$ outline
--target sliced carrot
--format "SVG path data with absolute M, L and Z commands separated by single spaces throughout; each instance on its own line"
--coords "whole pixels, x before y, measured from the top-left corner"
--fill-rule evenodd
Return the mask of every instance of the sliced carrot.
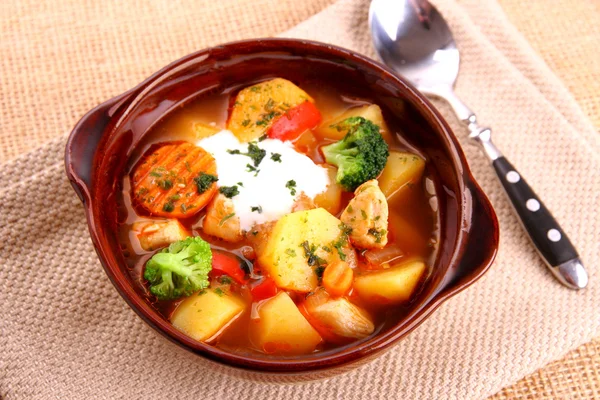
M 337 297 L 345 295 L 349 290 L 352 284 L 353 278 L 353 271 L 345 261 L 338 261 L 328 265 L 325 269 L 322 280 L 323 285 L 329 294 Z
M 134 202 L 153 215 L 178 218 L 186 218 L 192 216 L 205 207 L 217 191 L 216 178 L 216 163 L 213 157 L 203 149 L 187 142 L 169 142 L 154 146 L 146 153 L 135 167 L 131 175 Z

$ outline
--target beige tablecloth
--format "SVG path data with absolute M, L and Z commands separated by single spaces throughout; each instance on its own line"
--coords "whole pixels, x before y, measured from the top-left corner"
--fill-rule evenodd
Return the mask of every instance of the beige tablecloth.
M 152 398 L 202 396 L 225 398 L 342 398 L 479 398 L 489 395 L 600 334 L 600 289 L 594 278 L 600 256 L 598 247 L 600 168 L 598 136 L 572 98 L 505 19 L 494 0 L 435 1 L 451 23 L 464 60 L 457 92 L 477 111 L 481 121 L 494 127 L 498 144 L 528 178 L 569 233 L 586 262 L 592 278 L 590 288 L 578 293 L 563 289 L 554 282 L 527 241 L 482 156 L 472 146 L 464 147 L 475 173 L 494 204 L 501 222 L 502 244 L 496 265 L 478 284 L 449 301 L 417 331 L 376 362 L 330 381 L 294 386 L 265 386 L 225 378 L 198 365 L 196 358 L 158 337 L 126 307 L 100 268 L 87 237 L 81 207 L 62 175 L 62 138 L 0 167 L 0 177 L 5 186 L 0 191 L 0 280 L 6 284 L 0 294 L 0 309 L 5 310 L 0 327 L 0 395 L 4 398 Z M 11 3 L 9 18 L 3 19 L 2 70 L 11 72 L 11 80 L 2 79 L 2 131 L 11 130 L 14 144 L 2 145 L 3 157 L 11 158 L 19 145 L 46 137 L 55 137 L 58 132 L 47 132 L 46 126 L 63 126 L 87 108 L 127 88 L 167 62 L 203 46 L 237 38 L 245 25 L 260 31 L 259 9 L 265 19 L 278 17 L 279 10 L 260 2 L 249 5 L 249 12 L 232 14 L 225 1 L 205 9 L 189 4 L 156 1 L 116 7 L 97 3 L 52 6 Z M 365 17 L 367 1 L 343 0 L 285 34 L 333 42 L 371 55 Z M 30 24 L 41 21 L 44 35 L 31 35 Z M 441 106 L 451 123 L 462 132 L 445 107 Z

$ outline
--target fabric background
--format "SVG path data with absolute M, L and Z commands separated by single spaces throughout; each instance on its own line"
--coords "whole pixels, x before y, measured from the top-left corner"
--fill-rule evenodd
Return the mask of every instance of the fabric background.
M 481 122 L 494 127 L 495 140 L 545 200 L 579 249 L 591 275 L 590 288 L 577 294 L 557 286 L 527 241 L 482 156 L 470 145 L 445 106 L 440 106 L 461 139 L 475 175 L 494 204 L 501 222 L 502 245 L 496 264 L 478 284 L 449 301 L 417 331 L 377 361 L 348 374 L 323 382 L 291 386 L 265 386 L 223 377 L 198 365 L 196 357 L 161 339 L 124 304 L 102 271 L 89 241 L 82 208 L 63 175 L 62 157 L 65 133 L 88 108 L 132 86 L 167 62 L 208 45 L 250 36 L 263 36 L 282 31 L 315 13 L 332 1 L 294 3 L 259 0 L 240 13 L 232 0 L 201 6 L 192 2 L 133 2 L 126 4 L 65 1 L 58 4 L 18 2 L 2 4 L 0 160 L 14 159 L 0 167 L 0 280 L 5 283 L 0 295 L 0 308 L 4 311 L 0 327 L 0 395 L 4 398 L 160 398 L 198 395 L 222 398 L 364 398 L 480 398 L 491 394 L 600 334 L 599 286 L 596 282 L 599 248 L 600 166 L 598 136 L 568 92 L 536 56 L 492 0 L 435 1 L 452 26 L 464 59 L 457 91 L 477 113 Z M 366 25 L 367 1 L 343 0 L 283 35 L 310 38 L 336 43 L 372 56 Z M 580 386 L 556 380 L 553 388 L 540 396 L 575 398 L 574 392 L 593 398 L 592 383 L 583 381 Z M 500 393 L 499 398 L 515 395 L 534 396 L 530 380 Z M 52 139 L 40 149 L 15 159 L 17 154 Z M 597 98 L 591 97 L 584 109 L 594 112 Z

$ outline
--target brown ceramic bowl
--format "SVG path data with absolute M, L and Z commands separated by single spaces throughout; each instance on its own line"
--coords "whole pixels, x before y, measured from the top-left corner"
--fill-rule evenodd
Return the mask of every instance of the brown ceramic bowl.
M 470 285 L 485 273 L 494 259 L 498 244 L 498 223 L 490 203 L 472 176 L 460 146 L 447 124 L 426 98 L 405 81 L 377 62 L 345 49 L 314 42 L 286 39 L 258 39 L 227 44 L 203 50 L 172 63 L 127 92 L 100 105 L 84 116 L 71 133 L 66 150 L 66 172 L 75 190 L 84 203 L 92 241 L 106 272 L 121 295 L 143 320 L 171 341 L 203 357 L 251 373 L 268 372 L 271 377 L 286 376 L 288 380 L 312 379 L 339 372 L 373 358 L 408 334 L 427 318 L 442 302 Z M 118 221 L 117 200 L 130 155 L 136 145 L 157 119 L 147 117 L 149 109 L 153 115 L 164 114 L 192 98 L 208 94 L 220 93 L 234 87 L 271 76 L 318 79 L 366 95 L 382 107 L 387 118 L 395 118 L 405 129 L 404 135 L 427 156 L 429 172 L 437 176 L 438 198 L 441 225 L 440 246 L 431 275 L 413 302 L 407 316 L 395 325 L 386 327 L 369 339 L 343 348 L 285 359 L 266 356 L 253 356 L 234 354 L 191 339 L 176 329 L 155 310 L 129 276 L 116 234 Z

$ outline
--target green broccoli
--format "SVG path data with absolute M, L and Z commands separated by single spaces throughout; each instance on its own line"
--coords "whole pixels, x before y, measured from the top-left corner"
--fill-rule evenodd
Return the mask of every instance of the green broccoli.
M 385 166 L 389 153 L 388 146 L 379 131 L 379 127 L 372 122 L 362 117 L 350 117 L 337 124 L 338 130 L 347 130 L 347 134 L 342 140 L 322 148 L 323 153 L 327 162 L 338 167 L 336 181 L 347 191 L 353 191 L 361 184 L 378 176 Z
M 146 263 L 144 277 L 150 284 L 150 292 L 160 300 L 171 300 L 190 295 L 209 286 L 208 274 L 212 268 L 212 254 L 209 244 L 200 237 L 190 237 L 173 243 L 168 247 L 157 253 Z

